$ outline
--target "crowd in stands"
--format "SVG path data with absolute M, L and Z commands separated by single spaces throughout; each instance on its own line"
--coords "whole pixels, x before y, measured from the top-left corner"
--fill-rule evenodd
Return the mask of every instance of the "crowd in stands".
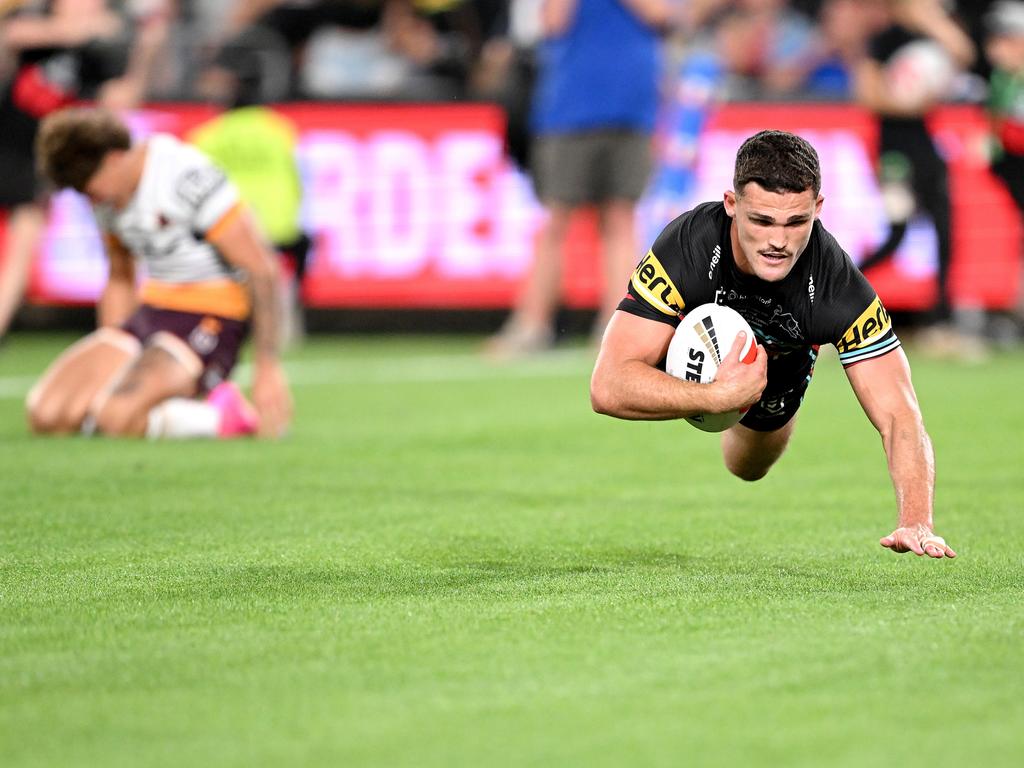
M 528 146 L 535 132 L 529 121 L 537 84 L 551 55 L 549 14 L 556 0 L 0 0 L 0 77 L 15 112 L 43 112 L 73 98 L 90 98 L 119 109 L 145 101 L 196 100 L 251 104 L 307 100 L 491 101 L 503 105 L 509 117 L 510 154 L 524 167 L 528 167 Z M 662 144 L 653 183 L 671 184 L 675 156 L 685 156 L 687 120 L 714 100 L 858 101 L 900 131 L 939 100 L 984 103 L 989 93 L 997 94 L 995 136 L 1003 145 L 993 155 L 1012 187 L 1019 172 L 1023 64 L 1014 46 L 1024 37 L 1024 3 L 1017 0 L 667 0 L 654 25 L 660 55 L 658 120 L 674 120 L 681 133 Z M 910 157 L 906 160 L 928 170 L 928 190 L 937 199 L 918 201 L 936 221 L 939 243 L 948 245 L 948 197 L 939 156 Z M 932 88 L 920 104 L 894 104 L 871 90 L 871 62 L 883 77 L 912 77 L 890 87 L 903 93 Z M 920 36 L 943 43 L 924 58 L 925 74 L 895 66 L 899 45 Z M 45 93 L 54 103 L 18 105 L 19 87 L 41 72 L 53 87 Z M 5 209 L 31 212 L 25 232 L 38 231 L 40 216 L 30 197 L 1 200 Z M 644 16 L 644 0 L 617 0 L 627 12 Z M 583 13 L 597 0 L 573 0 Z M 618 55 L 613 37 L 606 53 L 610 61 Z M 940 256 L 940 276 L 948 264 L 947 247 Z M 1019 179 L 1012 193 L 1020 200 Z
M 203 99 L 210 68 L 220 65 L 247 67 L 258 74 L 265 101 L 305 99 L 462 99 L 506 97 L 510 86 L 527 87 L 530 77 L 519 71 L 532 55 L 540 36 L 542 0 L 121 0 L 93 0 L 117 30 L 82 30 L 73 44 L 88 46 L 99 61 L 99 69 L 122 69 L 133 48 L 133 36 L 161 37 L 162 47 L 146 92 L 153 99 Z M 668 78 L 681 61 L 707 55 L 718 60 L 726 76 L 725 94 L 731 98 L 851 99 L 853 70 L 879 20 L 879 8 L 886 0 L 674 0 L 662 32 Z M 0 6 L 4 21 L 52 13 L 75 0 L 5 0 Z M 980 45 L 984 36 L 983 17 L 992 2 L 945 3 Z M 11 45 L 4 45 L 2 71 L 10 72 Z M 980 76 L 987 75 L 987 65 L 982 57 L 973 70 Z M 963 85 L 960 95 L 977 94 Z

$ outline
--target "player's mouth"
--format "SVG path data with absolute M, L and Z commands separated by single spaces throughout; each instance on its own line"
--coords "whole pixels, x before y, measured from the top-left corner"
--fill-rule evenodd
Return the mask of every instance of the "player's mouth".
M 787 252 L 761 251 L 760 254 L 764 259 L 770 263 L 775 264 L 781 263 L 791 257 Z

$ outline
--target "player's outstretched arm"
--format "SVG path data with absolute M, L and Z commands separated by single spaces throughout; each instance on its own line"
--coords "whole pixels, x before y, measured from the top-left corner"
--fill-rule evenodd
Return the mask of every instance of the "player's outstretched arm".
M 880 544 L 897 552 L 911 552 L 936 558 L 955 557 L 956 553 L 933 531 L 934 455 L 911 381 L 909 364 L 901 348 L 879 357 L 857 363 L 846 369 L 847 376 L 866 414 L 880 433 L 897 499 L 899 519 L 897 529 L 880 540 Z
M 217 235 L 214 245 L 230 263 L 246 272 L 249 278 L 253 302 L 252 318 L 254 354 L 253 402 L 260 416 L 259 435 L 266 437 L 282 436 L 290 423 L 292 412 L 292 401 L 288 385 L 278 354 L 280 307 L 280 288 L 275 257 L 264 244 L 262 239 L 248 215 L 244 213 L 235 216 Z
M 738 356 L 744 342 L 739 338 L 721 366 L 715 383 L 704 385 L 675 378 L 656 367 L 665 355 L 674 333 L 672 326 L 616 310 L 606 330 L 591 381 L 591 402 L 595 411 L 618 418 L 636 420 L 661 420 L 676 419 L 701 413 L 722 413 L 749 406 L 758 401 L 765 385 L 767 358 L 763 348 L 759 346 L 755 362 L 741 365 Z

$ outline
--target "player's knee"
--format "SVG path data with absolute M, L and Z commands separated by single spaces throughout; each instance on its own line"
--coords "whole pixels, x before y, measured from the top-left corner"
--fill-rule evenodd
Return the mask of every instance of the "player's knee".
M 753 465 L 746 463 L 731 461 L 726 459 L 726 467 L 733 475 L 745 481 L 752 482 L 757 481 L 767 476 L 770 466 L 763 466 Z
M 115 437 L 124 436 L 141 436 L 145 429 L 140 427 L 140 417 L 127 403 L 122 403 L 116 398 L 110 398 L 99 410 L 95 415 L 95 424 L 97 431 L 104 435 Z
M 43 399 L 30 399 L 26 404 L 26 417 L 31 431 L 36 434 L 55 434 L 69 431 L 68 420 L 63 408 L 57 403 Z

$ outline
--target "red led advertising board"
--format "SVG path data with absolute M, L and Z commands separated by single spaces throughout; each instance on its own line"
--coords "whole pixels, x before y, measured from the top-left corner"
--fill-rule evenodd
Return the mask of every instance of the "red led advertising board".
M 299 128 L 298 161 L 304 184 L 303 224 L 315 243 L 304 287 L 305 302 L 313 307 L 392 308 L 492 308 L 509 306 L 531 258 L 535 236 L 543 215 L 525 177 L 510 165 L 503 152 L 504 120 L 499 110 L 486 105 L 287 105 L 279 110 Z M 680 202 L 681 209 L 704 200 L 717 199 L 730 187 L 734 152 L 744 138 L 763 127 L 790 129 L 810 139 L 821 155 L 824 197 L 823 222 L 857 262 L 886 238 L 886 225 L 874 172 L 876 128 L 865 112 L 849 106 L 736 104 L 723 107 L 711 117 L 699 141 L 692 199 Z M 931 128 L 950 165 L 953 223 L 952 293 L 956 305 L 1005 309 L 1015 302 L 1020 270 L 1020 222 L 1009 196 L 987 170 L 984 154 L 986 126 L 980 110 L 951 106 L 937 112 Z M 88 207 L 75 193 L 64 192 L 53 199 L 47 234 L 31 276 L 30 301 L 49 303 L 88 303 L 94 301 L 104 280 L 105 265 Z M 926 219 L 914 222 L 896 256 L 867 273 L 890 310 L 927 308 L 934 293 L 934 235 Z M 581 215 L 566 246 L 563 292 L 567 306 L 595 307 L 600 291 L 600 252 L 592 216 Z M 159 106 L 131 115 L 132 130 L 139 139 L 158 130 L 183 135 L 214 114 L 207 107 Z M 651 206 L 640 205 L 643 232 L 657 231 L 664 222 L 652 220 Z M 638 257 L 649 244 L 639 243 Z

